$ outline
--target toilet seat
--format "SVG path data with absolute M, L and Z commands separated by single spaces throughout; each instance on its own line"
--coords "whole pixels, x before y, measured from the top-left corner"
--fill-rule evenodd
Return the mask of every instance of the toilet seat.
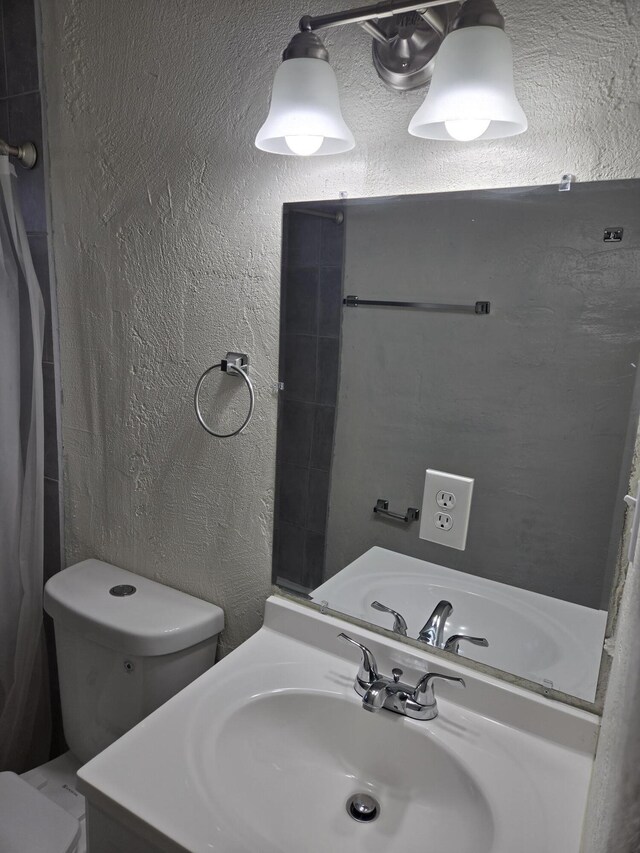
M 10 772 L 0 772 L 0 850 L 4 853 L 67 853 L 75 852 L 80 833 L 80 824 L 77 820 L 14 773 Z

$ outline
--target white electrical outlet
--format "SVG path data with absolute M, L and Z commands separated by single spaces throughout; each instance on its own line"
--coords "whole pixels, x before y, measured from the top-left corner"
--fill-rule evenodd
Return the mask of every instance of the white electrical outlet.
M 455 506 L 456 502 L 455 494 L 449 491 L 445 490 L 440 490 L 436 496 L 436 501 L 438 506 L 448 510 Z
M 451 474 L 427 468 L 425 480 L 420 527 L 420 538 L 461 550 L 465 550 L 474 482 L 474 479 L 458 475 Z
M 437 528 L 447 531 L 451 530 L 453 526 L 453 520 L 451 516 L 447 513 L 439 512 L 435 514 L 434 519 Z

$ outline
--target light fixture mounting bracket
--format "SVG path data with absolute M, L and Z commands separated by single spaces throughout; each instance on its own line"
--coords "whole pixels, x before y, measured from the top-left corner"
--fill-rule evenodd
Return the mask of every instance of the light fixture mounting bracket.
M 436 55 L 446 31 L 446 20 L 442 19 L 442 32 L 435 28 L 416 12 L 411 12 L 387 18 L 379 22 L 377 26 L 386 37 L 385 41 L 374 37 L 372 44 L 372 57 L 374 66 L 379 76 L 391 89 L 405 91 L 424 85 L 431 80 Z
M 490 26 L 504 29 L 504 20 L 493 0 L 427 0 L 421 3 L 390 0 L 372 5 L 316 16 L 304 15 L 299 22 L 300 33 L 294 37 L 283 55 L 283 59 L 303 57 L 329 59 L 321 40 L 313 41 L 312 37 L 315 31 L 356 23 L 373 38 L 372 57 L 377 73 L 386 84 L 396 90 L 403 91 L 427 84 L 431 78 L 437 52 L 444 38 L 449 31 L 475 26 Z

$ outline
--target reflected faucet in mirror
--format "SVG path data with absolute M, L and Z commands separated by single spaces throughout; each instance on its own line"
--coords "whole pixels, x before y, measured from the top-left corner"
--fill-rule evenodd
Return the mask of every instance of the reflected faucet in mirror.
M 445 641 L 444 632 L 447 619 L 453 612 L 453 604 L 443 599 L 437 604 L 429 618 L 418 635 L 418 640 L 434 647 L 457 654 L 459 650 L 460 641 L 465 641 L 477 646 L 489 647 L 488 639 L 460 634 L 454 634 Z
M 449 601 L 441 600 L 436 606 L 427 621 L 419 632 L 418 640 L 432 646 L 439 648 L 443 648 L 444 644 L 444 630 L 446 621 L 453 611 L 453 606 Z
M 459 634 L 452 635 L 445 641 L 444 632 L 447 619 L 453 612 L 453 607 L 451 603 L 442 599 L 436 606 L 429 618 L 420 631 L 417 639 L 426 644 L 455 654 L 459 653 L 460 642 L 468 642 L 474 645 L 487 648 L 490 644 L 486 638 Z M 388 613 L 394 616 L 393 632 L 405 637 L 409 636 L 407 622 L 401 614 L 378 601 L 373 601 L 370 606 L 377 611 Z

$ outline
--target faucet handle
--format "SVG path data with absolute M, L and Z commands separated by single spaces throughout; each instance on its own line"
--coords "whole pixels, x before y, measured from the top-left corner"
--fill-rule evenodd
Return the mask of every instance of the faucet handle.
M 380 678 L 376 661 L 372 652 L 365 646 L 359 643 L 344 633 L 337 634 L 338 639 L 351 643 L 359 648 L 362 656 L 359 670 L 355 679 L 362 685 L 367 687 Z
M 436 704 L 433 683 L 436 679 L 446 680 L 456 686 L 463 687 L 467 687 L 463 678 L 437 673 L 427 673 L 418 681 L 411 697 L 415 702 L 419 702 L 419 696 L 421 692 L 425 692 L 425 700 L 422 704 L 426 706 L 432 706 Z
M 459 645 L 461 641 L 465 641 L 481 647 L 488 647 L 490 642 L 485 638 L 462 635 L 455 634 L 448 638 L 444 646 L 444 650 L 457 654 L 459 649 Z
M 392 630 L 396 633 L 406 637 L 408 628 L 407 623 L 403 616 L 398 612 L 387 606 L 377 601 L 373 601 L 370 606 L 377 611 L 389 613 L 394 616 L 394 622 Z

